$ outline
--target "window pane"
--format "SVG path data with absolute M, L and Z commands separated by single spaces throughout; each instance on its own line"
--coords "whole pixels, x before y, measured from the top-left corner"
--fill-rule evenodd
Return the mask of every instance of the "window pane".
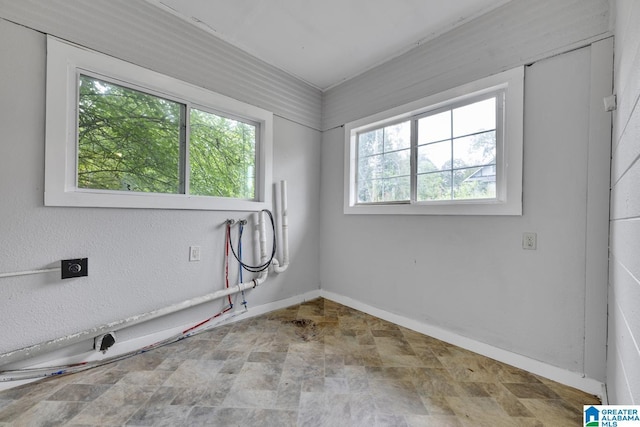
M 402 150 L 384 154 L 382 167 L 384 172 L 384 177 L 393 177 L 403 175 L 410 175 L 410 150 L 408 149 Z
M 484 199 L 496 197 L 496 180 L 495 165 L 488 166 L 462 169 L 453 171 L 454 178 L 453 199 Z
M 387 201 L 402 201 L 410 199 L 411 137 L 411 120 L 371 131 L 358 134 L 358 203 L 371 203 Z
M 385 155 L 381 154 L 362 158 L 359 160 L 358 169 L 358 179 L 362 181 L 363 180 L 369 180 L 377 178 L 382 178 L 384 175 L 384 156 Z
M 190 136 L 189 153 L 190 175 L 190 194 L 206 196 L 226 197 L 244 199 L 255 199 L 256 126 L 192 108 L 190 114 Z
M 374 180 L 361 180 L 363 181 L 358 181 L 357 186 L 357 203 L 371 203 L 375 200 L 374 193 L 375 189 L 374 188 Z
M 391 178 L 383 181 L 384 187 L 383 196 L 382 194 L 383 199 L 379 201 L 405 201 L 410 199 L 410 176 L 400 176 L 398 177 Z
M 433 172 L 431 171 L 450 169 L 451 167 L 451 142 L 448 140 L 442 142 L 434 143 L 418 147 L 418 173 Z
M 372 203 L 387 202 L 408 201 L 410 197 L 410 176 L 401 176 L 387 179 L 375 179 L 367 181 L 362 181 L 358 183 L 358 203 Z
M 464 136 L 484 131 L 495 130 L 496 126 L 496 98 L 491 98 L 486 100 L 473 103 L 453 110 L 453 137 Z
M 161 193 L 178 193 L 180 189 L 180 119 L 185 105 L 86 76 L 81 75 L 79 81 L 78 142 L 78 188 Z
M 358 203 L 368 203 L 400 201 L 411 199 L 411 141 L 416 145 L 415 197 L 418 202 L 496 198 L 496 158 L 497 154 L 496 131 L 496 97 L 476 102 L 427 116 L 417 117 L 410 121 L 388 126 L 359 135 L 358 184 Z M 417 129 L 418 136 L 411 138 L 412 129 Z M 399 184 L 401 176 L 403 185 Z M 370 153 L 379 150 L 375 155 Z M 413 120 L 416 127 L 412 128 Z
M 418 144 L 423 144 L 431 142 L 439 141 L 451 138 L 451 110 L 418 119 Z
M 496 146 L 495 131 L 490 131 L 462 138 L 454 139 L 453 144 L 454 165 L 457 167 L 478 166 L 495 163 L 496 155 Z
M 384 134 L 383 129 L 377 129 L 368 132 L 362 133 L 358 135 L 358 157 L 364 157 L 383 152 L 383 144 Z
M 417 180 L 417 201 L 428 201 L 451 200 L 452 196 L 452 171 L 446 171 L 444 172 L 439 172 L 423 174 L 418 175 Z
M 386 152 L 409 148 L 410 146 L 410 121 L 406 121 L 395 125 L 384 127 L 384 151 Z

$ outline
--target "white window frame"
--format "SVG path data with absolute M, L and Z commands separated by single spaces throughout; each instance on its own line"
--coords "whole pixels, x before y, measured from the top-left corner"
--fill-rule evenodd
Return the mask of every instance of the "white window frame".
M 344 175 L 344 214 L 393 214 L 426 215 L 522 215 L 523 125 L 524 95 L 524 67 L 518 67 L 461 86 L 444 91 L 404 105 L 345 124 Z M 453 200 L 417 202 L 414 197 L 408 202 L 396 202 L 363 204 L 357 202 L 357 136 L 358 132 L 413 118 L 435 110 L 449 108 L 484 94 L 504 90 L 503 128 L 495 132 L 502 132 L 503 138 L 498 140 L 496 168 L 497 179 L 496 186 L 497 194 L 495 199 Z M 412 150 L 416 150 L 416 144 L 412 144 Z M 415 188 L 410 192 L 415 195 Z
M 203 210 L 255 211 L 271 208 L 271 199 L 273 127 L 273 113 L 265 110 L 136 65 L 48 36 L 47 43 L 47 80 L 45 158 L 45 189 L 44 202 L 46 206 L 103 207 L 169 209 Z M 256 198 L 252 200 L 182 194 L 166 194 L 86 189 L 77 187 L 77 160 L 78 156 L 77 127 L 78 93 L 77 84 L 78 72 L 94 76 L 103 76 L 110 81 L 119 81 L 130 87 L 137 87 L 147 92 L 211 111 L 215 111 L 258 124 L 256 155 Z

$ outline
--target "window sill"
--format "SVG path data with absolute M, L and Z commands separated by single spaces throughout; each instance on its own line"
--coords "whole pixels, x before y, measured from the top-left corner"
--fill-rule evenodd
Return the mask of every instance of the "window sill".
M 209 210 L 232 211 L 258 211 L 264 209 L 272 209 L 268 203 L 259 201 L 178 194 L 134 193 L 120 193 L 85 190 L 75 191 L 45 191 L 45 206 L 84 207 L 115 208 L 175 209 L 184 210 Z
M 418 203 L 404 203 L 365 205 L 345 205 L 344 212 L 346 214 L 385 215 L 493 215 L 518 216 L 522 215 L 521 203 L 509 203 L 498 201 L 477 201 L 473 201 Z

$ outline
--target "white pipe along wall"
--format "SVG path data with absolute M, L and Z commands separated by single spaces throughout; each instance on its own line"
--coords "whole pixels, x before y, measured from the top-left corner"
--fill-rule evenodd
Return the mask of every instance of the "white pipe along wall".
M 287 185 L 284 179 L 281 183 L 281 204 L 276 216 L 283 227 L 282 244 L 283 260 L 281 264 L 275 257 L 271 260 L 270 266 L 262 270 L 257 277 L 249 281 L 240 283 L 236 285 L 159 309 L 140 314 L 105 324 L 70 335 L 1 354 L 0 355 L 0 366 L 27 359 L 41 354 L 59 349 L 102 334 L 138 324 L 228 296 L 236 294 L 248 289 L 252 289 L 264 283 L 268 276 L 269 267 L 276 273 L 284 272 L 289 264 L 288 240 L 287 199 Z M 266 248 L 265 211 L 253 214 L 257 216 L 255 238 L 257 244 L 255 245 L 261 264 L 267 263 L 269 259 Z M 273 239 L 277 239 L 274 226 L 274 234 Z M 8 274 L 18 274 L 22 272 Z
M 279 214 L 277 216 L 281 220 L 277 222 L 280 224 L 282 235 L 281 241 L 283 242 L 282 249 L 282 264 L 279 263 L 277 259 L 274 258 L 272 263 L 274 272 L 279 273 L 284 272 L 287 268 L 289 264 L 288 237 L 288 211 L 287 203 L 288 205 L 287 196 L 287 183 L 284 179 L 281 183 L 280 191 L 276 187 L 276 204 L 279 210 Z
M 26 275 L 41 274 L 51 272 L 58 272 L 62 269 L 59 267 L 54 267 L 56 268 L 51 268 L 34 270 L 22 271 L 14 272 L 0 273 L 0 278 L 4 278 L 22 276 Z

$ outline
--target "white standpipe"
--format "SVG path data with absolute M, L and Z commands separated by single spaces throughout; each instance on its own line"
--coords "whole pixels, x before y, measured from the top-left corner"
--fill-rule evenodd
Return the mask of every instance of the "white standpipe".
M 281 246 L 282 244 L 282 264 L 275 257 L 272 262 L 273 266 L 273 271 L 276 273 L 282 273 L 288 268 L 289 262 L 288 232 L 288 215 L 287 184 L 286 180 L 282 180 L 281 183 L 280 200 L 279 215 L 279 222 L 281 223 L 282 233 Z
M 99 335 L 141 323 L 192 307 L 212 301 L 256 287 L 264 283 L 268 275 L 268 268 L 265 268 L 257 277 L 249 281 L 238 284 L 234 286 L 162 308 L 109 323 L 60 338 L 5 353 L 0 355 L 0 366 L 6 364 L 32 357 L 48 351 L 52 351 Z M 282 226 L 282 264 L 275 257 L 272 262 L 274 272 L 280 273 L 286 270 L 289 264 L 288 232 L 287 191 L 286 181 L 281 181 L 281 195 L 279 219 Z M 255 247 L 255 256 L 263 264 L 267 262 L 270 256 L 267 252 L 267 239 L 265 227 L 265 212 L 259 212 L 254 220 L 255 225 L 254 232 L 254 238 L 258 243 Z M 50 271 L 50 269 L 34 272 L 25 272 L 22 274 L 30 274 Z M 5 274 L 1 277 L 10 276 Z

